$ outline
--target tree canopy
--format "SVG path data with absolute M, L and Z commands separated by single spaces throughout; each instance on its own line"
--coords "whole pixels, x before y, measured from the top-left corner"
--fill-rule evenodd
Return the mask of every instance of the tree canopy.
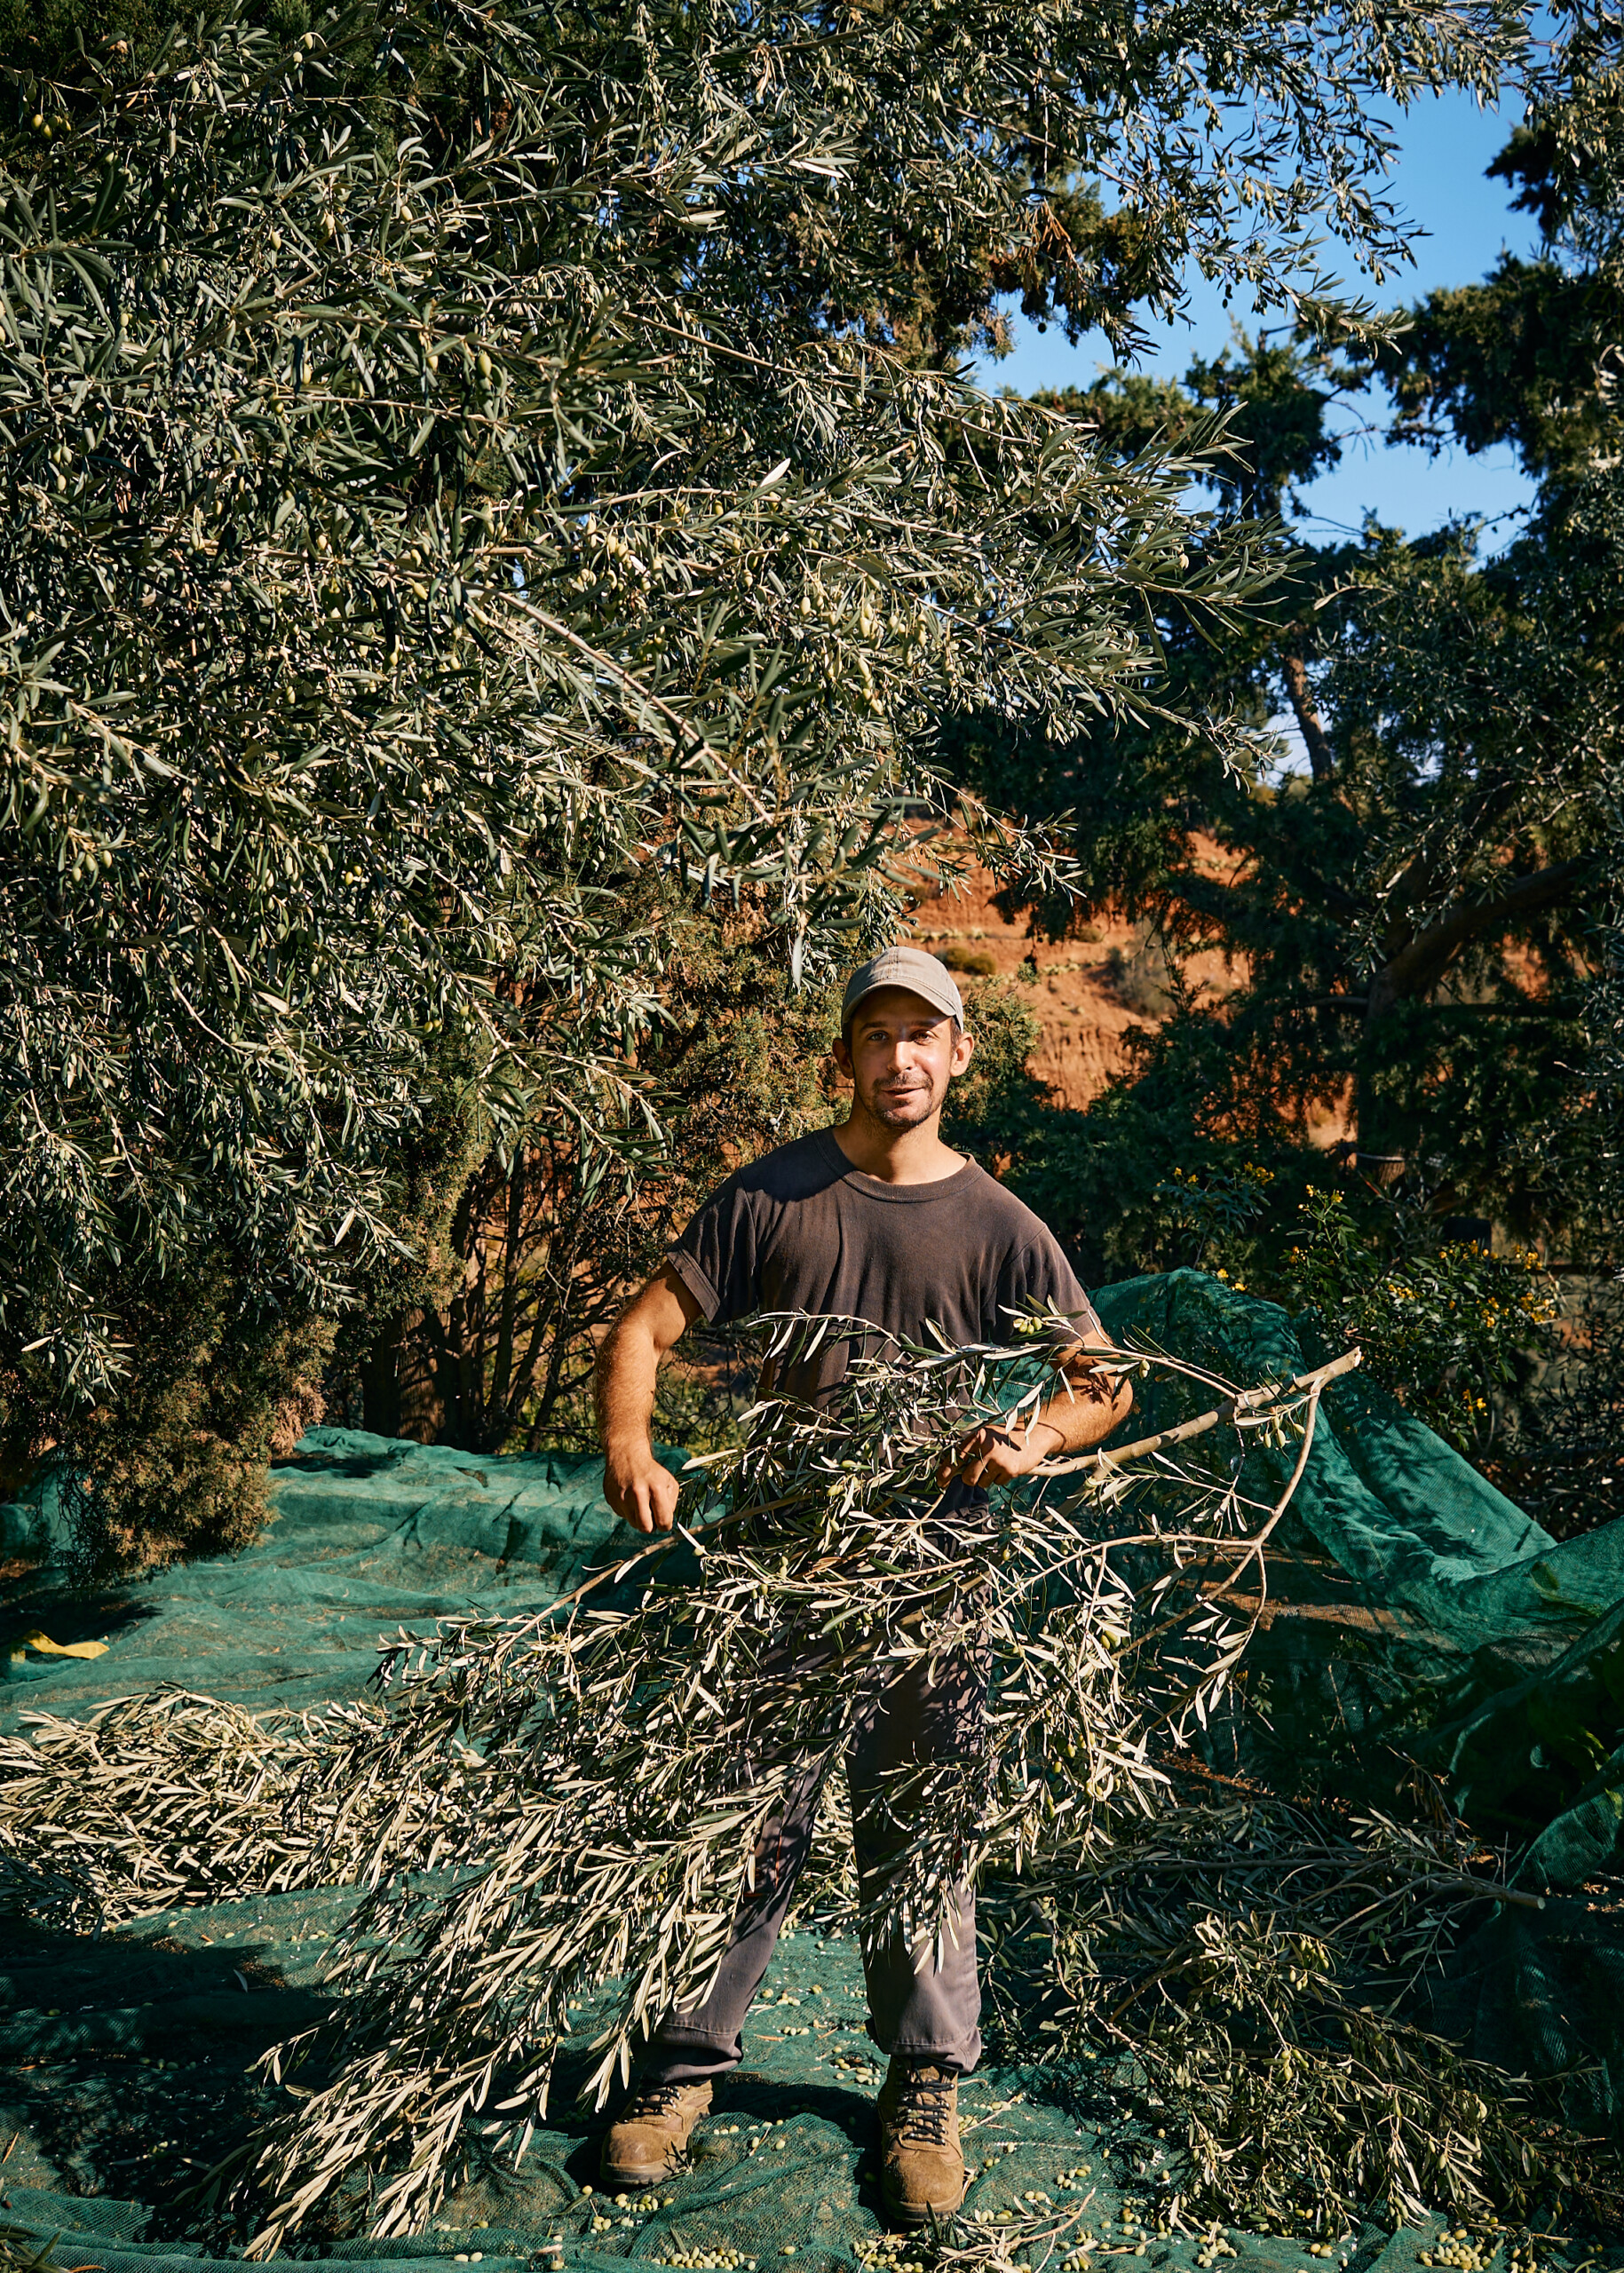
M 1415 539 L 1371 520 L 1356 541 L 1305 543 L 1241 637 L 1213 640 L 1175 606 L 1164 619 L 1176 712 L 1248 717 L 1256 738 L 1251 764 L 1238 772 L 1216 742 L 1153 719 L 1100 718 L 1070 741 L 983 715 L 963 717 L 948 738 L 954 764 L 991 798 L 1026 794 L 1031 813 L 1060 815 L 1088 885 L 1082 902 L 1041 906 L 1039 919 L 1062 929 L 1112 894 L 1159 927 L 1175 950 L 1217 943 L 1230 957 L 1237 990 L 1222 1002 L 1186 1000 L 1153 1050 L 1140 1097 L 1184 1095 L 1183 1137 L 1197 1124 L 1255 1144 L 1301 1140 L 1317 1118 L 1347 1111 L 1367 1168 L 1382 1183 L 1407 1169 L 1440 1211 L 1488 1216 L 1567 1241 L 1602 1239 L 1592 1180 L 1555 1173 L 1549 1118 L 1593 1113 L 1597 1092 L 1574 1079 L 1606 894 L 1620 750 L 1620 597 L 1624 582 L 1613 349 L 1624 316 L 1620 273 L 1587 189 L 1599 165 L 1557 167 L 1578 98 L 1557 69 L 1505 158 L 1549 229 L 1537 258 L 1504 257 L 1484 283 L 1432 293 L 1390 338 L 1332 351 L 1299 329 L 1238 339 L 1224 356 L 1193 361 L 1182 385 L 1121 371 L 1049 401 L 1111 440 L 1125 459 L 1228 413 L 1238 455 L 1207 470 L 1228 514 L 1261 527 L 1294 522 L 1297 491 L 1340 455 L 1345 406 L 1374 380 L 1389 392 L 1394 439 L 1431 447 L 1512 441 L 1538 487 L 1533 511 L 1509 538 L 1464 524 Z M 1571 75 L 1589 51 L 1577 32 L 1557 59 Z M 1142 1167 L 1151 1184 L 1168 1172 L 1172 1151 Z M 1569 1167 L 1587 1146 L 1570 1128 Z M 1200 832 L 1223 848 L 1216 867 Z
M 1400 242 L 1372 177 L 1386 142 L 1371 101 L 1446 80 L 1489 89 L 1520 51 L 1510 8 L 1342 5 L 1310 24 L 1284 4 L 1100 12 L 1048 0 L 991 8 L 468 8 L 452 0 L 98 8 L 64 4 L 7 32 L 0 364 L 0 665 L 5 735 L 0 1343 L 13 1461 L 56 1439 L 161 1344 L 164 1291 L 211 1276 L 224 1291 L 202 1343 L 256 1322 L 281 1334 L 400 1295 L 432 1255 L 469 1161 L 538 1126 L 578 1132 L 575 1164 L 631 1152 L 662 1124 L 656 1073 L 670 910 L 725 911 L 749 949 L 804 988 L 893 922 L 923 820 L 951 807 L 1010 871 L 1057 881 L 1043 849 L 944 783 L 933 758 L 940 714 L 979 709 L 1071 742 L 1088 721 L 1174 700 L 1159 623 L 1238 627 L 1277 570 L 1268 533 L 1191 507 L 1220 425 L 1124 458 L 1068 415 L 976 393 L 955 357 L 996 321 L 997 279 L 1020 270 L 1028 303 L 1130 337 L 1136 308 L 1169 305 L 1185 262 L 1324 316 L 1317 217 L 1381 278 Z M 1234 754 L 1237 731 L 1212 715 L 1201 746 Z

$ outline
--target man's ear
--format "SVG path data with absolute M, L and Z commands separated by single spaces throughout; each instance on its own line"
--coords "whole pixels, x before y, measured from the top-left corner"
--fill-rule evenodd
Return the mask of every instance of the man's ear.
M 848 1038 L 843 1034 L 835 1037 L 830 1045 L 830 1055 L 838 1072 L 849 1079 L 852 1076 L 852 1064 Z
M 950 1069 L 950 1077 L 960 1075 L 968 1068 L 973 1056 L 976 1045 L 976 1037 L 967 1030 L 962 1030 L 955 1035 Z

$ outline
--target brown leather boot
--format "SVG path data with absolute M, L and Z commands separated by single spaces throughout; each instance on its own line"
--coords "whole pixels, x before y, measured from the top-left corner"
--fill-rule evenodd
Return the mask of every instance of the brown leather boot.
M 603 2182 L 624 2190 L 654 2186 L 670 2174 L 685 2154 L 692 2130 L 712 2104 L 711 2082 L 685 2084 L 653 2082 L 638 2087 L 604 2139 L 600 2167 Z
M 899 2224 L 911 2229 L 924 2224 L 932 2214 L 944 2217 L 958 2210 L 967 2188 L 956 2103 L 957 2072 L 937 2063 L 891 2057 L 879 2099 L 882 2188 L 885 2206 Z

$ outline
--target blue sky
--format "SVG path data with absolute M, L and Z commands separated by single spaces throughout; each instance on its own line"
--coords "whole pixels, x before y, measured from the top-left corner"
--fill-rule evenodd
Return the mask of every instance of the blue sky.
M 1383 296 L 1397 303 L 1418 298 L 1435 287 L 1476 281 L 1489 270 L 1503 245 L 1521 253 L 1533 250 L 1535 235 L 1531 218 L 1510 210 L 1508 184 L 1485 179 L 1484 170 L 1505 141 L 1514 117 L 1504 112 L 1483 112 L 1463 93 L 1422 99 L 1396 121 L 1398 147 L 1390 186 L 1396 202 L 1415 225 L 1414 268 L 1385 286 Z M 1454 516 L 1495 517 L 1517 510 L 1533 494 L 1506 447 L 1473 456 L 1454 448 L 1434 459 L 1418 448 L 1385 447 L 1378 436 L 1350 440 L 1340 465 L 1318 479 L 1303 494 L 1313 519 L 1304 534 L 1326 542 L 1339 529 L 1357 530 L 1367 510 L 1416 536 Z M 982 383 L 1028 392 L 1042 386 L 1089 384 L 1111 357 L 1102 337 L 1089 334 L 1073 349 L 1054 328 L 1042 336 L 1017 312 L 1015 351 L 1001 362 L 981 365 Z M 1191 311 L 1193 321 L 1159 333 L 1157 353 L 1141 367 L 1176 377 L 1194 353 L 1216 354 L 1229 340 L 1231 316 L 1198 277 Z M 1368 417 L 1382 422 L 1386 397 L 1370 398 Z M 1490 547 L 1509 533 L 1509 523 L 1485 533 Z M 1345 423 L 1357 424 L 1360 410 L 1350 406 Z

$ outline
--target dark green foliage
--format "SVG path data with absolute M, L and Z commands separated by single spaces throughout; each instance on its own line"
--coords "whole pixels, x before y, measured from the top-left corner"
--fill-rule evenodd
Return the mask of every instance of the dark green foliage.
M 1519 187 L 1512 204 L 1536 218 L 1543 247 L 1533 261 L 1504 255 L 1483 282 L 1434 294 L 1412 313 L 1406 334 L 1380 352 L 1398 413 L 1396 432 L 1435 446 L 1451 438 L 1475 450 L 1503 439 L 1513 441 L 1527 470 L 1545 479 L 1583 471 L 1610 451 L 1615 389 L 1610 375 L 1624 309 L 1624 44 L 1616 7 L 1560 10 L 1544 65 L 1533 75 L 1529 110 L 1486 173 Z
M 176 0 L 0 0 L 0 71 L 20 75 L 20 91 L 39 91 L 55 82 L 78 75 L 86 51 L 92 54 L 115 42 L 147 39 L 186 12 Z M 17 120 L 14 115 L 4 122 L 8 143 L 13 134 L 39 133 L 28 119 Z
M 1624 1742 L 1624 1615 L 1615 1609 L 1555 1662 L 1529 1670 L 1511 1657 L 1484 1651 L 1469 1678 L 1455 1681 L 1455 1712 L 1437 1715 L 1431 1729 L 1406 1730 L 1406 1741 L 1426 1763 L 1447 1771 L 1460 1808 L 1479 1835 L 1524 1841 L 1538 1834 L 1557 1811 L 1572 1808 L 1620 1780 L 1608 1763 Z
M 1232 346 L 1216 357 L 1192 360 L 1182 384 L 1118 368 L 1105 374 L 1089 388 L 1041 392 L 1035 399 L 1094 424 L 1113 447 L 1128 455 L 1153 447 L 1161 438 L 1176 443 L 1192 437 L 1212 412 L 1233 413 L 1234 444 L 1229 457 L 1212 475 L 1224 492 L 1253 519 L 1279 512 L 1295 488 L 1341 461 L 1341 442 L 1326 423 L 1325 411 L 1338 397 L 1364 384 L 1369 365 L 1287 337 L 1284 341 L 1249 338 L 1237 328 Z
M 1205 1190 L 1263 1165 L 1273 1173 L 1311 1171 L 1265 1088 L 1249 1092 L 1254 1109 L 1238 1127 L 1228 1113 L 1232 1096 L 1249 1094 L 1229 1076 L 1228 1038 L 1218 1022 L 1190 1014 L 1186 1007 L 1139 1044 L 1137 1071 L 1114 1082 L 1088 1111 L 1049 1109 L 1027 1123 L 1009 1176 L 1013 1186 L 1056 1230 L 1075 1255 L 1086 1283 L 1102 1283 L 1148 1271 L 1237 1263 L 1233 1255 L 1215 1252 L 1202 1229 L 1170 1212 L 1168 1196 L 1179 1176 Z
M 1573 273 L 1553 257 L 1527 262 L 1506 253 L 1484 283 L 1435 291 L 1418 309 L 1390 362 L 1396 434 L 1438 449 L 1454 440 L 1474 452 L 1509 440 L 1530 471 L 1543 474 L 1573 465 L 1596 448 L 1607 431 L 1608 413 L 1596 384 L 1609 348 L 1619 339 L 1624 321 L 1624 293 L 1608 274 Z
M 1561 1341 L 1534 1392 L 1521 1400 L 1494 1471 L 1506 1491 L 1560 1540 L 1624 1517 L 1624 1284 L 1615 1274 L 1589 1280 L 1564 1319 Z
M 1601 879 L 1595 851 L 1612 730 L 1608 653 L 1612 614 L 1611 507 L 1586 495 L 1596 513 L 1583 530 L 1574 498 L 1552 503 L 1525 539 L 1485 565 L 1461 534 L 1414 547 L 1380 533 L 1311 566 L 1324 590 L 1340 581 L 1340 601 L 1213 651 L 1192 633 L 1168 629 L 1181 710 L 1232 705 L 1257 723 L 1296 695 L 1319 775 L 1280 790 L 1232 772 L 1188 730 L 1159 721 L 1094 730 L 1082 742 L 1057 748 L 987 720 L 963 723 L 952 739 L 953 761 L 991 796 L 1024 785 L 1030 811 L 1064 812 L 1093 900 L 1109 896 L 1156 923 L 1168 946 L 1217 944 L 1247 979 L 1221 1006 L 1189 1003 L 1148 1070 L 1162 1080 L 1175 1054 L 1205 1092 L 1200 1110 L 1240 1135 L 1261 1121 L 1302 1129 L 1336 1109 L 1352 1084 L 1361 1150 L 1446 1164 L 1452 1206 L 1505 1215 L 1531 1229 L 1544 1203 L 1508 1139 L 1544 1115 L 1557 1067 L 1577 1044 L 1588 915 Z M 1194 830 L 1216 834 L 1232 866 L 1217 876 Z M 1222 1048 L 1203 1053 L 1192 1028 L 1205 1020 L 1222 1030 Z M 1055 928 L 1075 918 L 1056 905 L 1036 912 Z
M 1612 1152 L 1605 1087 L 1576 1081 L 1617 804 L 1624 544 L 1616 392 L 1608 360 L 1623 306 L 1604 197 L 1619 128 L 1612 51 L 1576 18 L 1566 25 L 1536 127 L 1510 154 L 1549 218 L 1552 253 L 1535 264 L 1503 263 L 1485 285 L 1432 296 L 1401 340 L 1348 356 L 1297 339 L 1258 338 L 1190 369 L 1183 388 L 1118 372 L 1054 403 L 1095 425 L 1127 458 L 1218 408 L 1232 416 L 1237 456 L 1208 474 L 1228 512 L 1259 535 L 1292 513 L 1295 489 L 1340 454 L 1328 407 L 1376 371 L 1393 393 L 1399 436 L 1433 442 L 1450 432 L 1473 449 L 1510 436 L 1542 484 L 1525 530 L 1495 554 L 1460 527 L 1419 542 L 1370 525 L 1357 543 L 1306 549 L 1241 632 L 1209 642 L 1174 603 L 1161 611 L 1172 710 L 1099 722 L 1069 743 L 985 713 L 953 722 L 943 748 L 963 779 L 1064 828 L 1085 884 L 1081 903 L 1026 896 L 1036 923 L 1058 935 L 1106 898 L 1152 925 L 1169 956 L 1199 944 L 1224 949 L 1238 986 L 1219 1002 L 1165 989 L 1174 1014 L 1125 1095 L 1114 1090 L 1081 1128 L 1056 1127 L 1022 1164 L 1033 1185 L 1081 1222 L 1134 1221 L 1175 1160 L 1204 1173 L 1200 1144 L 1212 1136 L 1268 1156 L 1345 1115 L 1365 1168 L 1384 1184 L 1399 1176 L 1441 1216 L 1472 1213 L 1596 1256 L 1615 1243 L 1620 1210 L 1593 1164 Z M 1199 729 L 1203 714 L 1247 719 L 1257 736 L 1251 762 L 1237 769 Z M 1089 1234 L 1105 1268 L 1156 1251 L 1151 1225 Z M 1280 778 L 1279 723 L 1294 723 L 1308 772 Z
M 226 1552 L 247 1545 L 267 1517 L 267 1463 L 289 1453 L 305 1428 L 323 1417 L 322 1375 L 335 1331 L 328 1322 L 309 1319 L 286 1323 L 244 1315 L 233 1274 L 224 1263 L 202 1267 L 184 1289 L 164 1286 L 157 1301 L 129 1308 L 127 1330 L 132 1334 L 125 1394 L 83 1414 L 59 1451 L 75 1564 L 86 1583 L 192 1555 Z
M 1210 1271 L 1243 1291 L 1281 1303 L 1315 1345 L 1328 1352 L 1357 1342 L 1374 1376 L 1437 1432 L 1503 1477 L 1524 1430 L 1556 1424 L 1527 1419 L 1524 1401 L 1550 1342 L 1557 1293 L 1533 1253 L 1492 1254 L 1487 1223 L 1469 1224 L 1433 1204 L 1433 1194 L 1390 1195 L 1366 1178 L 1339 1180 L 1336 1167 L 1271 1111 L 1267 1081 L 1250 1085 L 1256 1111 L 1237 1123 L 1224 1060 L 1225 1036 L 1218 1022 L 1184 1013 L 1143 1046 L 1138 1073 L 1114 1083 L 1087 1113 L 1027 1108 L 1008 1143 L 1010 1184 L 1057 1229 L 1075 1256 L 1086 1283 L 1189 1266 Z M 1582 1504 L 1573 1497 L 1565 1529 L 1608 1519 L 1608 1500 L 1593 1490 Z
M 1373 1197 L 1364 1208 L 1355 1208 L 1345 1193 L 1308 1185 L 1294 1238 L 1256 1290 L 1283 1295 L 1313 1339 L 1332 1349 L 1359 1343 L 1374 1376 L 1446 1440 L 1467 1451 L 1488 1445 L 1493 1397 L 1515 1382 L 1531 1353 L 1549 1345 L 1557 1308 L 1556 1292 L 1533 1251 L 1496 1256 L 1485 1239 L 1452 1238 L 1434 1216 Z

